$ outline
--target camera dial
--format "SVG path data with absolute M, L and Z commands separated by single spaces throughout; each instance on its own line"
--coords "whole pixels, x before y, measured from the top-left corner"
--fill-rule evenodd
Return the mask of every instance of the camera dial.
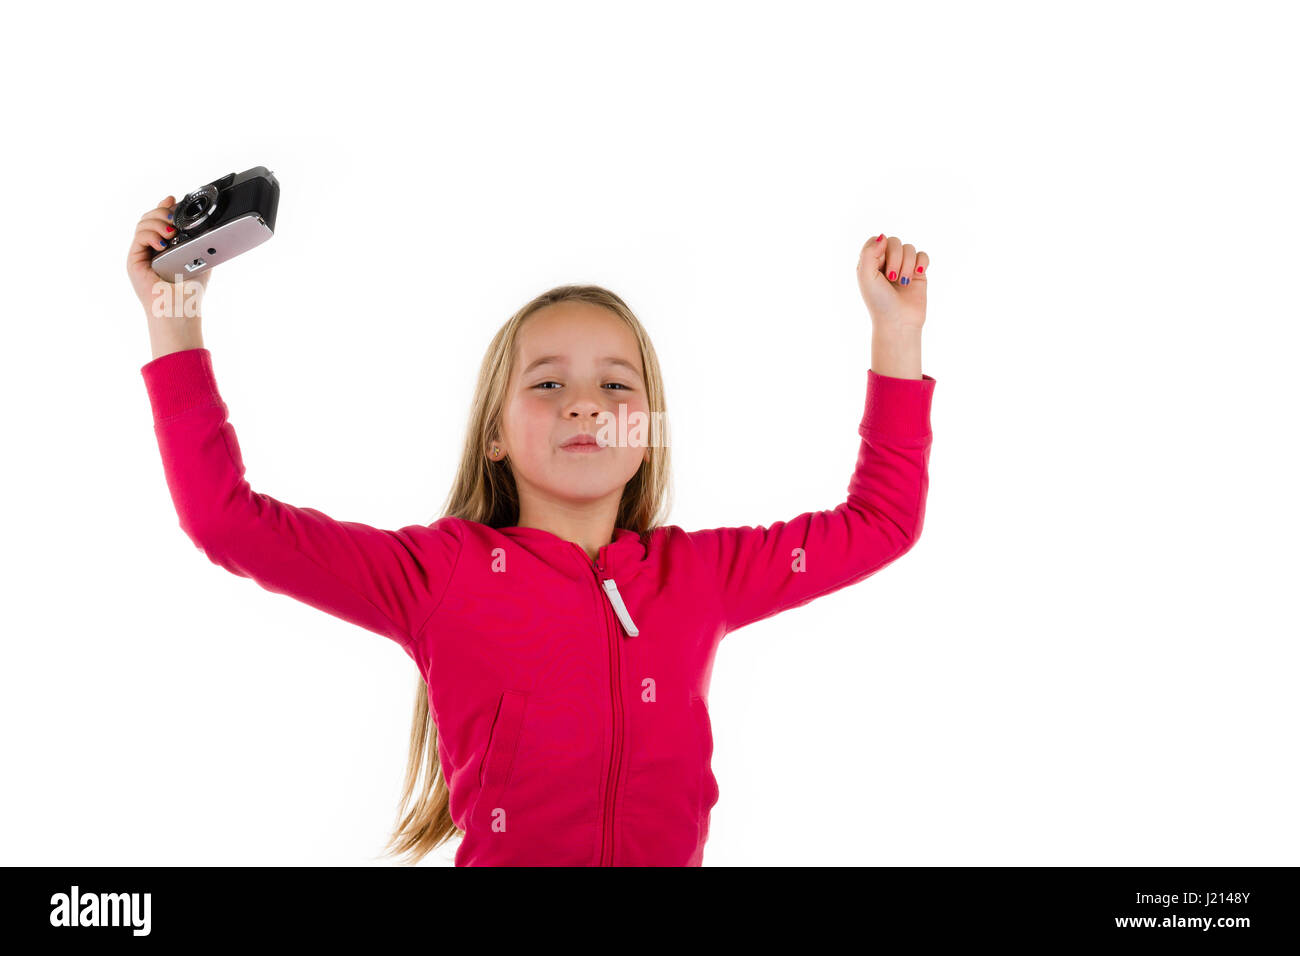
M 190 230 L 203 223 L 213 212 L 216 206 L 218 191 L 214 185 L 210 184 L 186 195 L 178 206 L 174 219 L 177 230 Z

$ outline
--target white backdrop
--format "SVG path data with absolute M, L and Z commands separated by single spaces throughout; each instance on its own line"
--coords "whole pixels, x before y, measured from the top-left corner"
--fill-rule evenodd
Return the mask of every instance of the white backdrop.
M 476 370 L 492 333 L 526 300 L 555 284 L 594 281 L 622 294 L 649 329 L 665 370 L 674 455 L 674 523 L 687 528 L 770 523 L 845 500 L 871 359 L 869 319 L 853 271 L 863 241 L 885 231 L 932 257 L 923 369 L 935 378 L 930 494 L 923 537 L 910 554 L 866 581 L 727 636 L 717 656 L 710 702 L 720 791 L 705 865 L 1294 865 L 1297 861 L 1294 423 L 1296 195 L 1287 7 L 1091 3 L 1066 10 L 1039 4 L 370 4 L 225 4 L 217 14 L 145 5 L 42 5 L 5 38 L 4 398 L 6 417 L 0 864 L 373 864 L 394 820 L 417 672 L 399 646 L 213 566 L 181 532 L 164 480 L 140 366 L 151 359 L 146 324 L 123 267 L 137 218 L 161 199 L 253 165 L 268 165 L 283 185 L 275 238 L 213 273 L 203 331 L 255 491 L 389 529 L 435 518 L 457 465 Z M 453 846 L 423 865 L 450 865 Z

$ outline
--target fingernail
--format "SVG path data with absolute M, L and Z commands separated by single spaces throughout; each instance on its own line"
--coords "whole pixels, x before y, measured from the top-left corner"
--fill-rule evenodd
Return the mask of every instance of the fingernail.
M 923 266 L 917 266 L 916 271 L 918 274 L 923 272 Z
M 877 237 L 876 241 L 878 242 L 884 239 L 884 234 L 881 234 Z
M 166 227 L 166 231 L 169 233 L 175 230 L 170 225 Z
M 904 285 L 909 284 L 910 280 L 908 277 L 903 277 L 900 281 L 900 283 Z
M 892 281 L 896 278 L 896 271 L 890 271 L 888 275 L 889 280 Z
M 172 213 L 168 213 L 166 218 L 170 221 L 173 220 L 173 215 Z

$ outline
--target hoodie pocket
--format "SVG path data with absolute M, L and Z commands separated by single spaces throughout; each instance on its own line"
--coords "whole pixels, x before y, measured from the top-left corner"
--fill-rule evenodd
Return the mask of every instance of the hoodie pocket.
M 479 794 L 471 814 L 471 825 L 489 821 L 510 780 L 521 734 L 528 697 L 525 691 L 507 690 L 502 693 L 490 731 L 488 744 L 479 767 Z M 480 814 L 487 814 L 487 821 L 480 821 Z
M 690 705 L 696 722 L 701 758 L 699 793 L 699 823 L 701 843 L 707 838 L 709 827 L 709 813 L 719 798 L 719 789 L 711 768 L 711 761 L 714 745 L 707 705 L 700 697 L 691 694 Z

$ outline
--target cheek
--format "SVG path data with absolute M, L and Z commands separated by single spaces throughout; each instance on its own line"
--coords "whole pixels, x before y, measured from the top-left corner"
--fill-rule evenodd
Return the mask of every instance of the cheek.
M 628 447 L 617 449 L 617 469 L 623 476 L 623 480 L 630 480 L 641 467 L 648 452 L 646 447 Z
M 529 447 L 536 442 L 539 414 L 537 403 L 528 396 L 517 396 L 509 404 L 503 414 L 506 437 L 518 457 L 522 457 Z
M 651 424 L 648 409 L 644 402 L 627 403 L 625 414 L 626 416 L 625 434 L 619 436 L 621 441 L 625 441 L 631 446 L 625 449 L 628 455 L 639 460 L 647 450 L 647 446 L 655 438 Z
M 520 430 L 515 440 L 534 441 L 540 436 L 547 436 L 552 426 L 555 414 L 552 404 L 539 395 L 529 396 L 516 402 L 514 406 L 515 418 Z

